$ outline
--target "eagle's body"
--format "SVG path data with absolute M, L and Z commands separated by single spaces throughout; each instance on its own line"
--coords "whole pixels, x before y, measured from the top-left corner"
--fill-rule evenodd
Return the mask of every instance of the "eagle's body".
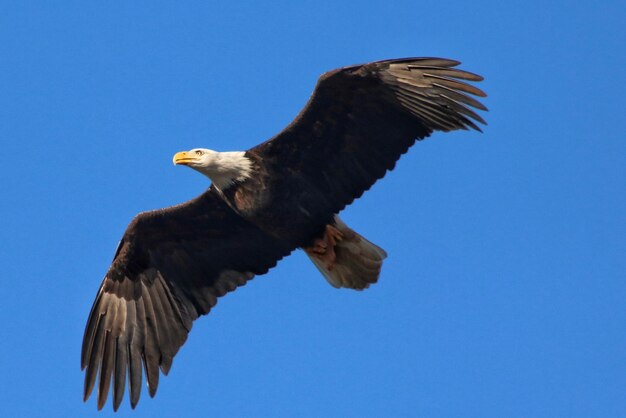
M 220 194 L 229 205 L 234 210 L 244 218 L 256 225 L 270 236 L 286 242 L 294 248 L 306 246 L 312 242 L 314 238 L 322 233 L 325 225 L 331 223 L 335 212 L 329 210 L 325 204 L 327 199 L 322 191 L 311 186 L 310 180 L 305 177 L 295 175 L 290 169 L 280 165 L 280 159 L 266 157 L 260 150 L 254 149 L 246 152 L 243 157 L 253 162 L 253 171 L 249 177 L 242 181 L 235 182 L 231 187 L 220 189 Z M 286 204 L 286 202 L 299 202 L 295 205 Z
M 244 152 L 216 152 L 204 148 L 175 154 L 173 162 L 191 167 L 210 178 L 213 185 L 204 193 L 191 201 L 174 207 L 140 214 L 132 221 L 122 239 L 95 301 L 86 327 L 81 359 L 82 367 L 86 368 L 85 399 L 89 397 L 99 372 L 98 407 L 104 406 L 112 380 L 114 409 L 118 408 L 123 396 L 127 374 L 133 408 L 139 399 L 143 367 L 151 397 L 156 391 L 160 370 L 167 375 L 174 356 L 186 339 L 194 319 L 209 312 L 219 297 L 245 283 L 255 275 L 263 274 L 296 248 L 302 248 L 332 286 L 362 289 L 377 281 L 385 254 L 383 250 L 346 226 L 338 217 L 339 212 L 391 170 L 400 156 L 418 139 L 426 138 L 435 130 L 478 129 L 472 119 L 485 123 L 470 107 L 486 110 L 484 106 L 465 93 L 484 96 L 482 91 L 457 79 L 480 81 L 482 77 L 453 68 L 459 62 L 434 58 L 412 58 L 377 62 L 335 70 L 322 75 L 308 104 L 298 117 L 279 135 Z

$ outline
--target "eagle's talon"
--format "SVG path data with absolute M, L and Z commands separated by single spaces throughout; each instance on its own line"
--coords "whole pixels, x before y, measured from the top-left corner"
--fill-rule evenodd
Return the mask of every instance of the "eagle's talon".
M 337 243 L 343 239 L 343 235 L 337 228 L 332 225 L 327 225 L 324 232 L 323 237 L 315 239 L 311 247 L 304 248 L 306 252 L 322 261 L 327 269 L 330 271 L 334 268 L 334 264 L 337 257 L 334 248 Z

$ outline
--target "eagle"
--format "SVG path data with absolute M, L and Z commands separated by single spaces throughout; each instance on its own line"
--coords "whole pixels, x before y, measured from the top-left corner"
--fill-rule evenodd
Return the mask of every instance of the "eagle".
M 175 153 L 173 164 L 187 166 L 208 177 L 212 183 L 205 192 L 190 201 L 171 207 L 138 214 L 130 223 L 119 243 L 110 266 L 98 291 L 87 321 L 81 352 L 81 367 L 85 371 L 84 400 L 88 400 L 97 382 L 97 408 L 103 408 L 111 388 L 113 409 L 118 410 L 128 382 L 131 408 L 135 408 L 140 397 L 143 373 L 150 397 L 156 394 L 160 373 L 168 375 L 174 357 L 186 340 L 195 319 L 209 313 L 219 298 L 245 284 L 255 276 L 265 274 L 280 260 L 300 247 L 329 283 L 336 288 L 364 289 L 377 281 L 386 252 L 346 225 L 337 215 L 393 168 L 398 160 L 416 141 L 429 137 L 434 131 L 481 130 L 476 123 L 487 124 L 473 109 L 488 110 L 473 96 L 486 97 L 484 92 L 468 82 L 480 82 L 482 76 L 455 68 L 461 63 L 455 60 L 429 57 L 386 60 L 336 69 L 321 75 L 307 104 L 294 121 L 276 136 L 246 151 L 222 152 L 201 148 Z

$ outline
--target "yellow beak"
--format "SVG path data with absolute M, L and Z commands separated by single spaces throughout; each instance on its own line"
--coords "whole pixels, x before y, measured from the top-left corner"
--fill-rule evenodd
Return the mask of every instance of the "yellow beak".
M 179 152 L 174 155 L 173 159 L 173 163 L 176 165 L 186 165 L 190 162 L 196 160 L 196 157 L 192 155 L 187 152 Z

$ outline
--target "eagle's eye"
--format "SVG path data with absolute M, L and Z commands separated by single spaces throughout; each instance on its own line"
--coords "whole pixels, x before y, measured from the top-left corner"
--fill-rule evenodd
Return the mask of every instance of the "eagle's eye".
M 203 151 L 199 150 L 197 150 L 195 151 L 196 155 L 197 155 L 199 156 L 203 154 Z

